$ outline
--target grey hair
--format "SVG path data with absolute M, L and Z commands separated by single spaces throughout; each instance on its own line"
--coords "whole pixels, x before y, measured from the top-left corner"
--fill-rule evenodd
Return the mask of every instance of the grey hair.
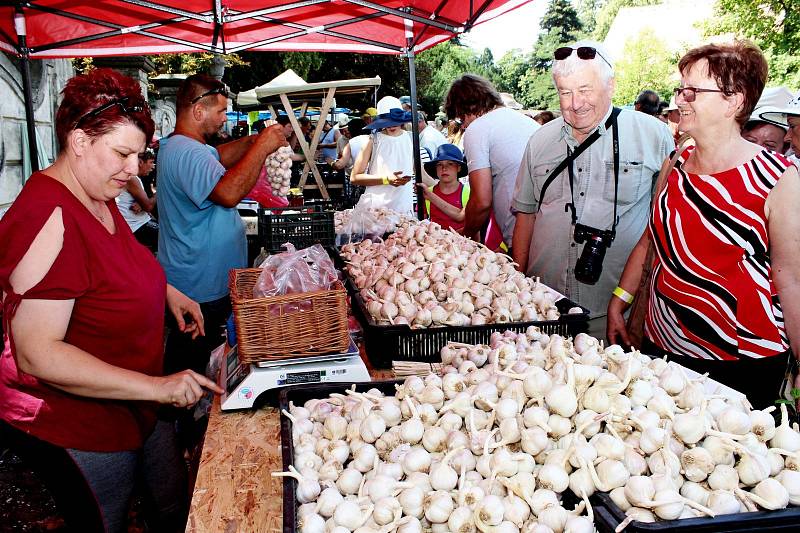
M 614 61 L 607 49 L 601 43 L 590 40 L 581 40 L 567 46 L 575 50 L 580 47 L 585 46 L 595 48 L 598 54 L 593 60 L 585 60 L 578 58 L 577 53 L 573 53 L 564 60 L 553 60 L 552 75 L 554 83 L 556 77 L 568 76 L 573 74 L 588 65 L 592 65 L 600 76 L 603 81 L 607 83 L 611 81 L 614 77 Z

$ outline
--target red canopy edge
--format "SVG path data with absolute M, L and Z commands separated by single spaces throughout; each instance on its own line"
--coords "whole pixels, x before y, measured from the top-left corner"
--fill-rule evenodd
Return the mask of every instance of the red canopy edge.
M 26 2 L 13 2 L 0 0 L 0 48 L 7 53 L 41 59 L 93 56 L 141 55 L 204 51 L 222 53 L 246 51 L 303 51 L 402 54 L 412 49 L 417 53 L 532 1 L 530 0 L 238 0 L 34 0 Z M 27 31 L 26 50 L 20 46 L 15 25 L 15 15 L 19 26 L 23 21 Z

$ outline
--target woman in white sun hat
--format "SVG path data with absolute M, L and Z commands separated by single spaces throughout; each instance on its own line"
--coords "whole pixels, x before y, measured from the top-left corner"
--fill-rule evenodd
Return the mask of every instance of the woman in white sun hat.
M 800 166 L 800 90 L 785 106 L 772 109 L 766 109 L 760 112 L 759 117 L 763 120 L 783 127 L 788 129 L 787 137 L 790 142 L 791 146 L 789 150 L 786 154 L 790 161 Z
M 413 174 L 413 145 L 410 133 L 403 130 L 403 124 L 411 122 L 411 113 L 403 110 L 399 99 L 386 95 L 377 104 L 378 114 L 374 121 L 364 128 L 375 132 L 358 155 L 351 174 L 351 184 L 365 186 L 366 190 L 357 204 L 363 207 L 377 208 L 386 207 L 399 213 L 411 215 L 413 211 L 414 186 L 411 182 Z

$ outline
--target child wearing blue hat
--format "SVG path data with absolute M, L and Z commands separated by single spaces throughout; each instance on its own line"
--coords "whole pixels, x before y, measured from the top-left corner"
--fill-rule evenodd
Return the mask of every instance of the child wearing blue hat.
M 469 198 L 469 186 L 461 183 L 458 178 L 466 176 L 468 172 L 462 151 L 456 146 L 452 144 L 443 144 L 438 147 L 435 159 L 424 164 L 426 172 L 431 176 L 436 176 L 440 179 L 437 184 L 429 188 L 419 183 L 419 187 L 425 199 L 426 216 L 443 227 L 460 231 L 464 229 L 465 208 Z

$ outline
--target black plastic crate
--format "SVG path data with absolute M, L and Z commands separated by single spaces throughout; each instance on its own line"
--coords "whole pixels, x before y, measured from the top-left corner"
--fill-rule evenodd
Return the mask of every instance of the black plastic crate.
M 566 298 L 559 299 L 555 305 L 562 314 L 557 321 L 540 321 L 500 323 L 472 326 L 448 326 L 413 329 L 405 325 L 391 326 L 377 325 L 367 311 L 362 298 L 353 287 L 352 283 L 349 279 L 346 285 L 350 293 L 353 312 L 362 327 L 366 353 L 371 363 L 377 368 L 390 368 L 393 361 L 441 362 L 440 351 L 449 342 L 459 342 L 467 344 L 488 344 L 492 333 L 498 331 L 508 331 L 523 332 L 530 326 L 538 326 L 545 334 L 558 334 L 564 336 L 573 336 L 588 330 L 588 313 L 568 315 L 566 311 L 578 305 Z
M 323 211 L 340 211 L 353 208 L 356 202 L 357 201 L 345 196 L 337 198 L 331 198 L 327 200 L 321 199 L 310 199 L 305 201 L 304 204 L 307 207 L 314 207 Z
M 260 244 L 269 252 L 279 252 L 284 250 L 283 244 L 289 242 L 299 249 L 318 244 L 328 247 L 335 245 L 334 211 L 322 211 L 312 206 L 310 207 L 297 207 L 258 209 L 258 232 Z
M 357 391 L 365 391 L 371 388 L 375 388 L 388 395 L 393 395 L 395 391 L 395 385 L 401 383 L 405 380 L 390 380 L 388 381 L 360 382 L 352 384 L 339 383 L 319 384 L 307 384 L 285 387 L 279 392 L 279 409 L 289 411 L 289 402 L 294 402 L 295 406 L 300 406 L 310 399 L 325 399 L 332 393 L 343 393 L 354 384 Z M 283 477 L 283 533 L 293 533 L 297 532 L 296 523 L 297 502 L 295 497 L 297 481 L 290 477 Z M 280 421 L 281 445 L 283 470 L 288 472 L 288 468 L 293 462 L 292 424 L 288 418 L 281 414 Z
M 634 521 L 627 525 L 624 532 L 633 533 L 643 533 L 688 532 L 709 533 L 730 532 L 734 533 L 757 532 L 787 532 L 800 530 L 800 507 L 792 507 L 782 510 L 730 514 L 713 517 L 704 517 L 647 523 Z M 595 526 L 600 533 L 613 533 L 615 529 L 627 516 L 611 499 L 607 493 L 597 492 L 592 497 L 595 520 Z

